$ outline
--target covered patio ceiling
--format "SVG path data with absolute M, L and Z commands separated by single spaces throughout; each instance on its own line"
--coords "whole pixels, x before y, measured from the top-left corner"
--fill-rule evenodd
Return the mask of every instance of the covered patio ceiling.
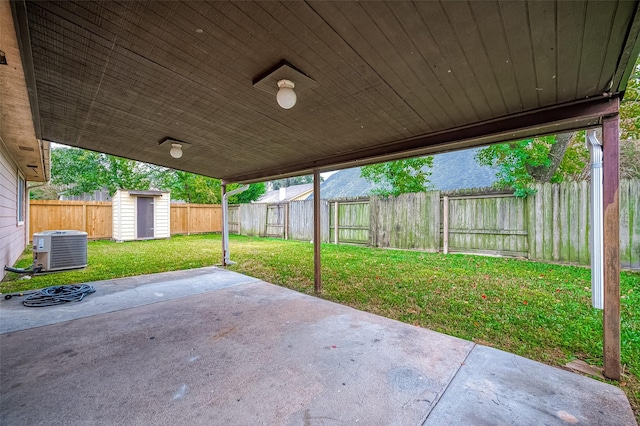
M 28 85 L 37 138 L 89 149 L 223 179 L 230 182 L 250 182 L 389 159 L 455 149 L 521 137 L 600 125 L 602 116 L 613 115 L 637 54 L 640 26 L 638 1 L 540 2 L 436 2 L 159 2 L 16 1 L 12 3 Z M 254 87 L 255 81 L 284 60 L 313 81 L 298 93 L 298 104 L 288 111 L 278 107 L 274 79 L 271 94 Z M 171 158 L 167 145 L 158 145 L 167 137 L 190 144 L 181 159 Z

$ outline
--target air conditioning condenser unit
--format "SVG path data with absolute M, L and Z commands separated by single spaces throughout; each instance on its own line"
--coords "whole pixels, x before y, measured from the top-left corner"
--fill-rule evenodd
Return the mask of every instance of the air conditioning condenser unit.
M 88 237 L 86 232 L 71 230 L 51 230 L 33 234 L 33 249 L 34 267 L 42 267 L 41 271 L 58 271 L 62 270 L 82 268 L 87 266 L 87 245 Z

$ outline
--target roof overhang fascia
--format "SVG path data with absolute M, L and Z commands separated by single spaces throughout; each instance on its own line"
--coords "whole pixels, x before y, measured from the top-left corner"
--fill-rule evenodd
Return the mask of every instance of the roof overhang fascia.
M 359 166 L 381 162 L 474 147 L 537 136 L 584 129 L 600 125 L 602 118 L 617 114 L 619 109 L 619 95 L 611 97 L 599 97 L 518 114 L 445 131 L 425 135 L 418 137 L 324 158 L 304 163 L 226 178 L 225 182 L 252 183 L 311 173 L 315 170 L 326 171 Z

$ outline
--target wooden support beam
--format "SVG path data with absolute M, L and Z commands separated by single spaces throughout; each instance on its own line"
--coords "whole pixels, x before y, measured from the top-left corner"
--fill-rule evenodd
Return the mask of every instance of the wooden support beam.
M 314 237 L 313 241 L 314 245 L 314 290 L 316 294 L 320 294 L 322 291 L 321 268 L 321 220 L 320 216 L 321 212 L 320 176 L 319 170 L 314 170 L 313 177 L 314 191 L 313 189 L 314 197 Z
M 428 134 L 405 140 L 370 146 L 357 151 L 345 152 L 327 157 L 310 159 L 309 161 L 227 177 L 228 181 L 247 183 L 260 182 L 277 178 L 307 174 L 316 169 L 327 171 L 437 153 L 453 149 L 462 149 L 536 136 L 561 133 L 565 131 L 576 130 L 597 126 L 601 123 L 601 117 L 617 114 L 618 98 L 591 98 L 568 104 L 564 104 L 516 114 L 466 126 Z
M 620 314 L 620 253 L 619 230 L 619 116 L 603 118 L 603 214 L 604 260 L 604 303 L 603 320 L 604 346 L 603 350 L 604 362 L 604 376 L 614 380 L 621 380 L 621 369 Z

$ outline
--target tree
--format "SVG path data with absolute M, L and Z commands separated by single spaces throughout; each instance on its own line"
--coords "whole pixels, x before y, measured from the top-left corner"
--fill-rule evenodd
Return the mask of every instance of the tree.
M 515 196 L 526 196 L 534 192 L 533 184 L 543 182 L 560 182 L 569 178 L 583 179 L 589 177 L 589 153 L 585 145 L 585 132 L 579 132 L 572 135 L 566 134 L 529 139 L 490 146 L 478 152 L 476 158 L 480 164 L 496 167 L 498 168 L 496 187 L 514 189 Z M 639 176 L 640 149 L 637 143 L 624 139 L 640 140 L 640 57 L 628 81 L 624 98 L 620 106 L 620 165 L 621 177 L 633 178 Z
M 35 184 L 28 187 L 29 191 L 29 196 L 30 200 L 58 200 L 59 197 L 58 194 L 61 191 L 56 187 L 50 184 Z
M 169 174 L 162 179 L 167 183 L 163 183 L 163 189 L 171 190 L 171 199 L 182 200 L 188 203 L 201 204 L 219 204 L 221 201 L 221 181 L 218 179 L 211 178 L 187 172 L 174 170 L 169 170 Z
M 375 188 L 370 193 L 384 197 L 393 196 L 397 196 L 404 193 L 426 192 L 429 188 L 429 177 L 431 173 L 430 169 L 433 164 L 433 157 L 429 156 L 388 162 L 365 166 L 361 168 L 361 177 L 374 184 Z
M 153 170 L 154 166 L 118 157 L 77 148 L 65 147 L 56 147 L 51 150 L 51 183 L 64 188 L 64 192 L 73 195 L 79 195 L 107 188 L 111 196 L 119 189 L 148 190 L 152 185 Z
M 238 194 L 229 197 L 229 204 L 238 204 L 249 203 L 256 200 L 266 192 L 266 187 L 265 183 L 253 183 L 255 184 L 250 184 L 248 189 Z M 231 191 L 244 185 L 240 184 L 231 184 L 227 186 L 227 190 Z
M 620 174 L 621 178 L 634 179 L 640 179 L 640 140 L 622 140 L 620 147 Z
M 172 199 L 183 200 L 189 203 L 202 204 L 221 204 L 221 180 L 167 168 L 76 148 L 66 147 L 54 147 L 51 152 L 52 167 L 51 174 L 51 183 L 60 187 L 69 195 L 79 195 L 107 188 L 111 196 L 119 189 L 146 190 L 153 189 L 171 191 Z M 254 201 L 265 193 L 265 184 L 252 184 L 248 190 L 229 199 L 230 203 L 242 203 Z M 236 184 L 229 187 L 233 189 L 240 186 Z
M 100 175 L 100 154 L 90 151 L 74 148 L 54 147 L 51 151 L 51 184 L 62 187 L 71 195 L 79 195 L 85 193 L 92 193 L 103 188 Z
M 495 187 L 513 189 L 516 196 L 524 197 L 535 192 L 533 185 L 537 183 L 546 182 L 558 183 L 569 177 L 580 173 L 589 160 L 588 153 L 584 145 L 584 132 L 580 135 L 569 133 L 554 136 L 547 136 L 493 145 L 479 151 L 475 156 L 479 164 L 498 168 Z
M 271 181 L 271 187 L 275 190 L 295 185 L 313 183 L 313 175 L 305 175 L 303 176 L 299 176 L 287 178 L 279 179 Z
M 635 63 L 634 69 L 629 78 L 625 91 L 624 97 L 620 105 L 620 121 L 621 139 L 625 139 L 640 140 L 640 56 Z

